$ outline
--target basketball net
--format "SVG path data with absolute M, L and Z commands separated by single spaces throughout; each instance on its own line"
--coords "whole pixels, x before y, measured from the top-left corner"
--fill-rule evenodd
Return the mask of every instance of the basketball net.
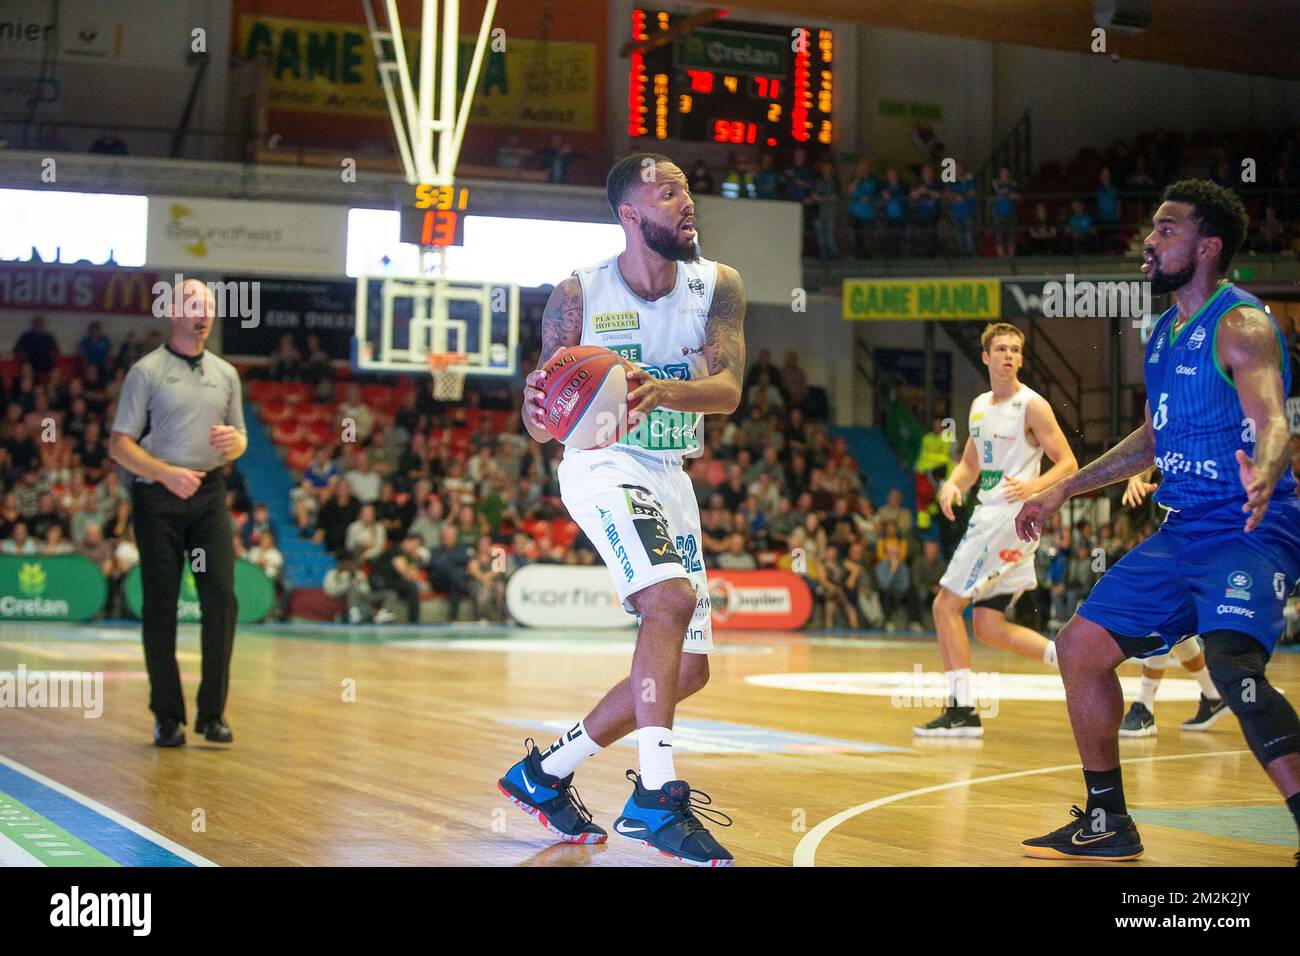
M 436 400 L 446 402 L 457 402 L 462 401 L 466 374 L 463 366 L 469 357 L 466 353 L 452 352 L 430 352 L 425 356 L 433 381 L 433 396 Z

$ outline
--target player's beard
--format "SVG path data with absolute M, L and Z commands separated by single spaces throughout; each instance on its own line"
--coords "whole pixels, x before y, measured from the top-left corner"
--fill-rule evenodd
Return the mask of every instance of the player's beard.
M 697 234 L 689 239 L 681 239 L 677 230 L 670 230 L 646 219 L 642 219 L 640 225 L 641 236 L 647 247 L 667 260 L 687 262 L 697 261 L 700 255 L 697 243 Z
M 1151 288 L 1152 294 L 1161 295 L 1173 292 L 1185 285 L 1193 279 L 1195 274 L 1195 262 L 1190 262 L 1181 270 L 1171 273 L 1162 272 L 1158 265 L 1154 266 L 1151 273 Z

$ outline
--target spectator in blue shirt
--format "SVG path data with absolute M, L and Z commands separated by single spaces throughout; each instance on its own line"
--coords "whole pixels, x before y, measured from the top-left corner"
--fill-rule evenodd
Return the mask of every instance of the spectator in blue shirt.
M 871 172 L 869 161 L 864 159 L 858 161 L 850 188 L 850 206 L 849 211 L 854 236 L 855 254 L 861 258 L 869 258 L 873 253 L 877 195 L 880 184 Z
M 935 178 L 932 167 L 926 163 L 921 169 L 921 178 L 910 193 L 917 239 L 916 252 L 921 255 L 931 257 L 937 255 L 937 229 L 940 212 L 940 204 L 944 189 L 940 181 Z
M 1071 202 L 1071 213 L 1067 222 L 1067 231 L 1071 242 L 1072 250 L 1075 254 L 1085 253 L 1091 251 L 1095 232 L 1094 225 L 1092 218 L 1085 209 L 1082 201 L 1076 199 Z
M 1014 256 L 1016 249 L 1016 204 L 1020 198 L 1015 183 L 1011 178 L 1009 167 L 1003 166 L 992 184 L 995 237 L 998 257 Z
M 976 195 L 977 183 L 975 177 L 964 169 L 961 163 L 956 163 L 956 180 L 948 186 L 948 196 L 951 202 L 950 214 L 953 225 L 958 254 L 969 257 L 975 254 L 973 234 L 976 208 Z
M 1103 167 L 1100 174 L 1099 185 L 1095 191 L 1096 211 L 1096 221 L 1101 233 L 1101 247 L 1110 252 L 1118 238 L 1119 214 L 1119 194 L 1117 188 L 1111 183 L 1111 174 L 1109 168 Z
M 772 154 L 766 153 L 761 155 L 759 169 L 755 176 L 756 198 L 775 200 L 780 199 L 781 175 L 774 168 L 774 160 Z
M 814 176 L 813 171 L 807 164 L 807 152 L 800 146 L 794 150 L 791 164 L 784 172 L 784 190 L 786 199 L 802 203 L 812 191 L 814 183 Z
M 96 320 L 90 323 L 87 333 L 81 340 L 79 344 L 79 352 L 84 362 L 88 365 L 95 365 L 100 371 L 101 379 L 106 379 L 108 374 L 109 361 L 111 354 L 111 342 L 103 333 L 102 321 Z
M 887 169 L 885 182 L 880 186 L 879 193 L 883 209 L 886 228 L 887 251 L 890 256 L 901 256 L 903 252 L 903 241 L 907 217 L 907 208 L 908 186 L 900 178 L 895 168 Z

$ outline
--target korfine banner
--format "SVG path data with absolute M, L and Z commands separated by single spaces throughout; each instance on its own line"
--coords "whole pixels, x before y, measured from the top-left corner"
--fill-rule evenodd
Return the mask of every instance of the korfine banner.
M 506 600 L 509 615 L 522 626 L 542 628 L 626 628 L 635 626 L 636 618 L 623 609 L 605 566 L 581 566 L 546 564 L 530 564 L 516 571 L 507 581 Z
M 623 610 L 605 567 L 535 564 L 520 569 L 508 580 L 506 593 L 507 609 L 514 620 L 523 626 L 545 628 L 615 628 L 635 626 L 635 618 Z M 708 572 L 715 628 L 736 629 L 740 628 L 794 630 L 803 626 L 812 614 L 812 597 L 806 584 L 796 573 L 774 570 L 741 571 L 712 570 Z
M 217 270 L 271 274 L 325 276 L 333 278 L 344 275 L 347 207 L 342 205 L 260 202 L 187 197 L 150 196 L 147 241 L 147 266 L 210 273 Z
M 85 621 L 95 617 L 103 607 L 107 594 L 107 585 L 98 567 L 91 561 L 79 555 L 31 556 L 0 555 L 0 621 Z
M 237 623 L 255 623 L 261 621 L 269 612 L 275 600 L 274 586 L 261 568 L 244 559 L 236 559 L 234 563 L 234 585 L 238 608 Z M 184 623 L 201 621 L 201 610 L 197 588 L 193 573 L 186 566 L 178 599 L 177 620 Z M 137 618 L 141 616 L 143 590 L 139 565 L 127 575 L 123 583 L 123 593 L 127 607 Z

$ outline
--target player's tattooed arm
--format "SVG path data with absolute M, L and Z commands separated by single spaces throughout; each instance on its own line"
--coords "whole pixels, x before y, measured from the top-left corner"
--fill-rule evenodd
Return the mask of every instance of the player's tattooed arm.
M 579 345 L 581 339 L 583 322 L 583 294 L 581 284 L 576 276 L 570 276 L 555 286 L 545 307 L 541 322 L 542 345 L 537 369 L 527 375 L 521 412 L 526 431 L 538 442 L 545 443 L 551 439 L 543 423 L 541 386 L 545 377 L 540 370 L 551 356 L 560 348 Z
M 555 286 L 545 307 L 541 321 L 542 348 L 539 357 L 539 369 L 559 348 L 577 346 L 581 340 L 583 317 L 583 293 L 580 281 L 576 276 L 570 276 Z
M 743 283 L 736 269 L 720 263 L 717 268 L 717 279 L 706 323 L 704 355 L 710 375 L 700 379 L 684 381 L 664 379 L 658 383 L 663 392 L 660 404 L 679 411 L 731 414 L 741 403 L 745 360 L 743 328 L 747 299 Z
M 1059 492 L 1064 499 L 1087 493 L 1139 474 L 1152 467 L 1154 460 L 1155 437 L 1148 404 L 1146 411 L 1146 421 L 1128 436 L 1099 458 L 1060 481 L 1049 490 Z

